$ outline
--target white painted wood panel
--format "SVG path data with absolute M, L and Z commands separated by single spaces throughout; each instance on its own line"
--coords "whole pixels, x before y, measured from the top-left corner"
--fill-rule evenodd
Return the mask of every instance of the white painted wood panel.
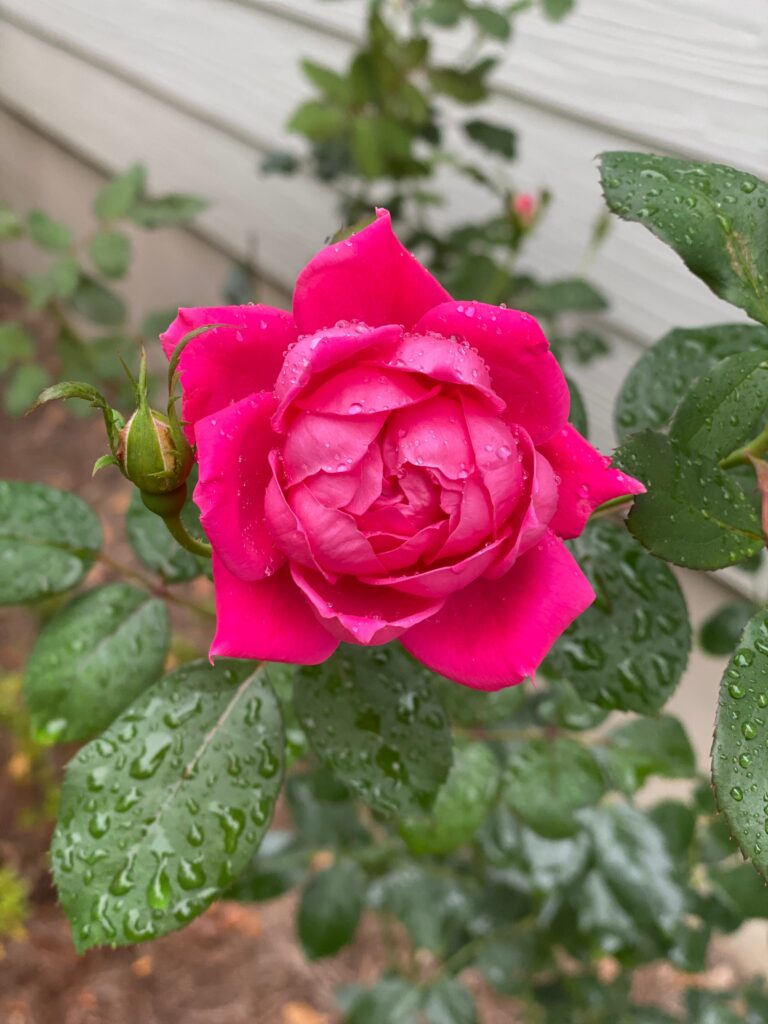
M 571 116 L 603 124 L 617 132 L 683 154 L 723 160 L 761 172 L 768 171 L 768 18 L 763 0 L 579 0 L 571 17 L 556 25 L 534 11 L 521 18 L 514 43 L 506 50 L 495 80 L 503 94 L 561 109 Z M 2 0 L 1 8 L 154 85 L 175 90 L 183 100 L 208 108 L 209 94 L 216 93 L 222 61 L 229 61 L 231 72 L 270 74 L 278 112 L 286 90 L 292 101 L 297 94 L 294 78 L 297 51 L 314 56 L 316 47 L 338 64 L 344 51 L 343 42 L 359 33 L 365 8 L 361 0 L 327 3 L 315 0 L 111 0 Z M 227 93 L 232 123 L 268 133 L 273 111 L 248 106 L 249 86 L 243 79 L 239 100 Z M 465 48 L 461 33 L 442 33 L 441 49 L 448 55 Z M 312 24 L 334 33 L 336 46 L 318 42 Z M 266 118 L 264 125 L 253 125 L 258 113 Z
M 202 123 L 196 110 L 181 111 L 106 71 L 91 65 L 0 20 L 0 98 L 112 170 L 138 157 L 147 160 L 160 186 L 191 189 L 211 198 L 214 206 L 201 223 L 215 238 L 238 253 L 247 249 L 249 236 L 254 238 L 260 263 L 267 274 L 287 284 L 320 240 L 336 228 L 336 218 L 330 194 L 308 181 L 257 177 L 259 128 L 270 138 L 296 100 L 296 41 L 273 33 L 270 27 L 246 42 L 252 60 L 240 63 L 207 43 L 211 28 L 190 17 L 181 36 L 162 23 L 139 38 L 123 36 L 123 48 L 140 54 L 145 62 L 160 39 L 168 55 L 155 51 L 154 60 L 180 93 L 189 79 L 189 96 L 198 100 L 209 123 Z M 549 186 L 557 197 L 529 251 L 527 262 L 547 279 L 574 271 L 579 265 L 594 217 L 602 208 L 593 156 L 603 149 L 627 145 L 608 131 L 574 123 L 547 111 L 496 96 L 488 111 L 519 126 L 523 145 L 515 179 L 521 187 Z M 732 318 L 733 312 L 688 275 L 677 259 L 640 227 L 616 223 L 591 272 L 609 294 L 615 321 L 643 340 L 654 340 L 672 324 L 693 324 Z M 483 214 L 479 193 L 457 182 L 453 188 L 453 214 L 468 218 Z M 314 55 L 320 59 L 332 58 L 340 43 L 318 35 Z M 177 0 L 132 0 L 133 11 L 170 8 Z M 186 0 L 190 9 L 206 10 L 209 0 Z M 102 0 L 98 10 L 116 9 L 115 0 Z M 229 121 L 242 127 L 230 132 Z

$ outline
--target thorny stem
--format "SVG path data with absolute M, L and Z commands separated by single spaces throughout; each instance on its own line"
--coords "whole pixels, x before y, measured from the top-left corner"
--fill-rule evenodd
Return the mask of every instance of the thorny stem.
M 768 451 L 768 423 L 763 429 L 760 434 L 746 445 L 735 450 L 720 460 L 719 464 L 722 469 L 728 469 L 736 467 L 740 465 L 749 463 L 751 457 L 757 457 Z

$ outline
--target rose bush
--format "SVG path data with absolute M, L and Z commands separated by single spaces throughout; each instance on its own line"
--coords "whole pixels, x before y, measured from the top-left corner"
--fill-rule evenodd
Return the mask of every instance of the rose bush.
M 180 356 L 184 421 L 197 450 L 200 476 L 194 496 L 213 547 L 218 620 L 210 654 L 311 664 L 325 660 L 342 641 L 370 646 L 397 639 L 421 662 L 454 680 L 486 690 L 514 684 L 533 672 L 561 632 L 593 601 L 593 590 L 562 541 L 580 534 L 592 510 L 609 499 L 642 491 L 642 485 L 614 468 L 568 423 L 569 395 L 566 380 L 536 321 L 528 314 L 474 302 L 455 302 L 394 236 L 388 212 L 381 210 L 373 223 L 348 239 L 323 249 L 298 276 L 292 314 L 260 305 L 183 310 L 161 339 L 169 357 L 184 336 L 207 323 L 219 325 L 192 338 Z

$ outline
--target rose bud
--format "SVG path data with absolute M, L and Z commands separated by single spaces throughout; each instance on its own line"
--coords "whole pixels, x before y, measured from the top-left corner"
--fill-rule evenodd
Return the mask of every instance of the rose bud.
M 540 207 L 537 198 L 529 193 L 518 193 L 513 197 L 512 204 L 512 211 L 518 226 L 521 232 L 526 232 L 531 229 L 537 219 Z
M 168 498 L 181 489 L 186 493 L 186 480 L 191 470 L 194 460 L 193 452 L 182 431 L 175 426 L 167 416 L 142 403 L 120 432 L 116 456 L 123 474 L 140 489 L 145 504 L 154 511 L 169 504 Z M 179 507 L 183 507 L 184 499 L 179 498 L 181 503 Z

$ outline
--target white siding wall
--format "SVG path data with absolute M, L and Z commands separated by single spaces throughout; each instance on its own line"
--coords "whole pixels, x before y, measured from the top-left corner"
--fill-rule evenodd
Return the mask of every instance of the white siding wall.
M 257 176 L 260 154 L 271 146 L 288 143 L 283 126 L 290 111 L 308 90 L 296 65 L 300 55 L 341 66 L 362 23 L 363 0 L 49 0 L 0 0 L 0 104 L 106 170 L 116 170 L 139 158 L 148 163 L 154 187 L 191 190 L 211 198 L 212 206 L 200 221 L 209 238 L 233 253 L 254 253 L 264 276 L 288 290 L 298 269 L 337 224 L 331 197 L 313 182 Z M 519 187 L 551 187 L 556 199 L 526 258 L 545 278 L 574 272 L 581 261 L 595 215 L 602 209 L 594 156 L 605 148 L 631 148 L 723 160 L 768 176 L 768 18 L 764 0 L 578 0 L 575 14 L 557 26 L 534 14 L 525 16 L 500 70 L 487 112 L 519 128 L 523 148 L 515 174 Z M 609 294 L 615 354 L 595 367 L 583 381 L 598 441 L 610 439 L 610 410 L 617 383 L 641 347 L 674 325 L 736 320 L 739 316 L 690 277 L 674 257 L 640 227 L 617 223 L 588 272 Z M 478 208 L 478 195 L 459 182 L 451 183 L 453 209 L 465 216 Z M 441 43 L 447 55 L 458 41 L 447 33 Z M 26 155 L 4 152 L 0 166 Z

